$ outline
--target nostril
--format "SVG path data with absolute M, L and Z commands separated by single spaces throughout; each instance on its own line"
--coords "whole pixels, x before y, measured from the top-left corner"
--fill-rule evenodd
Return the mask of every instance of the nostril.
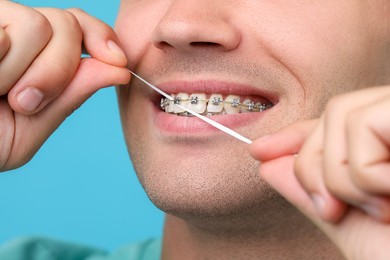
M 220 46 L 220 44 L 212 42 L 192 42 L 189 44 L 193 47 L 216 47 Z
M 160 41 L 162 42 L 158 42 L 158 46 L 159 48 L 170 47 L 174 47 L 172 45 L 165 41 Z
M 213 42 L 198 41 L 194 41 L 189 43 L 183 44 L 181 48 L 184 48 L 184 46 L 195 48 L 200 48 L 198 49 L 207 48 L 214 48 L 221 47 L 221 44 L 220 44 Z M 172 44 L 171 42 L 167 41 L 158 41 L 160 42 L 155 42 L 154 44 L 157 48 L 164 49 L 176 48 L 177 47 L 181 45 L 177 44 Z

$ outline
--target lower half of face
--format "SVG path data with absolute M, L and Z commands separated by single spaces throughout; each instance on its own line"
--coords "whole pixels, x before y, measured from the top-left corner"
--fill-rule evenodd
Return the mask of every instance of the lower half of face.
M 196 219 L 223 219 L 250 215 L 254 216 L 271 209 L 270 203 L 282 199 L 262 181 L 258 174 L 259 163 L 252 158 L 248 151 L 248 145 L 226 134 L 196 118 L 188 116 L 177 111 L 172 112 L 161 106 L 160 97 L 155 99 L 145 85 L 134 80 L 132 85 L 119 90 L 119 96 L 123 126 L 132 161 L 139 178 L 150 199 L 163 211 L 183 218 Z M 248 111 L 229 114 L 225 112 L 213 114 L 209 112 L 207 107 L 215 106 L 207 93 L 208 104 L 203 114 L 214 120 L 231 128 L 252 140 L 274 132 L 286 125 L 297 120 L 318 116 L 321 110 L 320 105 L 309 109 L 304 106 L 305 101 L 302 92 L 297 90 L 297 94 L 291 94 L 291 98 L 279 97 L 278 101 L 260 111 Z M 241 100 L 240 93 L 233 93 Z M 232 103 L 227 102 L 223 104 L 230 107 Z M 247 111 L 247 106 L 242 105 L 242 109 Z M 225 101 L 227 94 L 222 96 Z M 198 102 L 206 102 L 199 99 Z
M 128 86 L 118 89 L 119 102 L 124 132 L 134 166 L 143 186 L 154 203 L 164 211 L 186 218 L 249 215 L 264 210 L 264 205 L 278 197 L 258 176 L 258 163 L 250 157 L 246 145 L 193 117 L 189 116 L 174 106 L 175 102 L 185 105 L 231 128 L 253 140 L 276 131 L 292 122 L 319 117 L 328 99 L 334 95 L 378 83 L 373 67 L 382 67 L 377 63 L 383 55 L 383 49 L 370 47 L 375 40 L 360 17 L 365 14 L 361 1 L 330 1 L 314 3 L 310 1 L 293 1 L 280 7 L 279 1 L 240 1 L 235 4 L 231 1 L 222 8 L 212 9 L 210 5 L 215 1 L 194 1 L 194 4 L 172 1 L 132 1 L 123 1 L 116 28 L 130 62 L 129 67 L 174 97 L 175 101 L 167 101 L 134 78 Z M 181 28 L 180 33 L 175 33 L 171 28 Z M 211 10 L 219 10 L 214 15 Z

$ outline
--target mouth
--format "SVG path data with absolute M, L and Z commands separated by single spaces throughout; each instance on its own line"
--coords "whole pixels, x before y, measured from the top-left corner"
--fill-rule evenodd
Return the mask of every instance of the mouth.
M 202 115 L 212 117 L 213 120 L 230 128 L 234 128 L 255 122 L 259 119 L 276 105 L 278 101 L 275 94 L 265 90 L 245 85 L 214 81 L 181 82 L 170 82 L 158 85 L 159 88 L 171 96 L 173 101 L 154 93 L 153 103 L 156 109 L 156 113 L 155 122 L 158 129 L 165 134 L 169 133 L 174 134 L 198 134 L 218 130 L 195 117 L 174 104 L 178 104 Z
M 262 112 L 273 107 L 276 102 L 274 95 L 265 92 L 253 87 L 214 81 L 200 81 L 196 82 L 174 82 L 159 85 L 159 88 L 169 94 L 174 99 L 172 100 L 159 96 L 160 108 L 167 113 L 180 116 L 191 116 L 180 108 L 174 104 L 183 106 L 203 115 L 210 116 L 230 114 L 234 114 L 256 112 Z
M 267 99 L 260 97 L 252 97 L 246 96 L 244 97 L 236 95 L 229 95 L 224 97 L 222 94 L 217 94 L 195 93 L 191 94 L 185 93 L 180 93 L 176 94 L 171 94 L 172 100 L 162 97 L 160 103 L 160 107 L 164 112 L 180 116 L 193 116 L 183 109 L 174 105 L 180 105 L 202 115 L 210 116 L 230 114 L 248 113 L 253 112 L 262 112 L 273 107 L 273 104 Z

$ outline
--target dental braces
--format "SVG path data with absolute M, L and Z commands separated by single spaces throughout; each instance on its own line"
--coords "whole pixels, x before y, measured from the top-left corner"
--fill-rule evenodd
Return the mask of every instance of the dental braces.
M 188 102 L 194 106 L 200 102 L 205 102 L 207 106 L 211 102 L 212 105 L 218 106 L 222 103 L 223 104 L 230 104 L 234 109 L 239 107 L 245 109 L 249 112 L 262 112 L 267 109 L 271 108 L 272 106 L 271 104 L 267 105 L 266 104 L 256 103 L 253 101 L 247 100 L 242 104 L 239 99 L 232 99 L 232 101 L 225 101 L 218 97 L 213 97 L 213 99 L 201 99 L 197 96 L 193 96 L 184 100 L 180 97 L 175 97 L 174 100 L 170 100 L 167 98 L 162 98 L 160 104 L 161 109 L 165 112 L 167 105 L 168 107 L 171 103 L 179 105 L 183 102 Z M 178 115 L 190 116 L 189 112 L 184 112 Z M 209 116 L 214 115 L 213 113 L 208 112 L 207 115 Z

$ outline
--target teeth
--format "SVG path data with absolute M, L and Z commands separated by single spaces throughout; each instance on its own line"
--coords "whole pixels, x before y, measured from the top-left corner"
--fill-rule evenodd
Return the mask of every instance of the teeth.
M 189 101 L 188 108 L 189 108 L 196 112 L 200 114 L 202 114 L 205 112 L 207 104 L 207 98 L 205 94 L 193 94 L 189 97 Z
M 249 99 L 245 99 L 247 100 L 244 100 L 242 104 L 244 106 L 241 106 L 241 113 L 245 113 L 252 112 L 254 108 L 254 103 Z
M 173 113 L 174 111 L 174 106 L 173 102 L 170 101 L 166 99 L 165 98 L 166 102 L 165 104 L 168 104 L 165 107 L 165 112 L 169 113 Z M 174 99 L 176 98 L 174 94 L 169 95 Z
M 272 107 L 272 104 L 266 104 L 259 102 L 255 102 L 250 99 L 246 99 L 242 102 L 240 102 L 240 97 L 236 95 L 228 95 L 224 101 L 222 94 L 212 94 L 208 99 L 206 94 L 199 93 L 195 93 L 190 95 L 185 93 L 180 93 L 176 95 L 172 94 L 171 93 L 171 97 L 175 100 L 172 101 L 168 99 L 164 98 L 161 99 L 160 105 L 163 110 L 168 113 L 172 113 L 183 116 L 192 116 L 181 108 L 174 105 L 177 104 L 190 109 L 200 114 L 209 116 L 218 115 L 243 113 L 256 112 L 261 112 Z
M 261 102 L 257 102 L 255 106 L 256 109 L 260 112 L 264 111 L 266 109 L 265 105 L 260 103 Z
M 224 109 L 227 115 L 228 114 L 232 114 L 239 113 L 240 111 L 240 97 L 238 96 L 233 95 L 229 95 L 225 100 L 224 105 Z
M 211 95 L 208 102 L 207 111 L 210 113 L 221 113 L 224 107 L 223 100 L 223 96 L 219 94 L 215 94 Z
M 189 103 L 189 95 L 185 93 L 178 93 L 173 103 L 176 104 L 180 105 L 187 108 Z M 185 112 L 185 110 L 177 106 L 174 106 L 174 110 L 172 111 L 176 114 L 179 114 Z

